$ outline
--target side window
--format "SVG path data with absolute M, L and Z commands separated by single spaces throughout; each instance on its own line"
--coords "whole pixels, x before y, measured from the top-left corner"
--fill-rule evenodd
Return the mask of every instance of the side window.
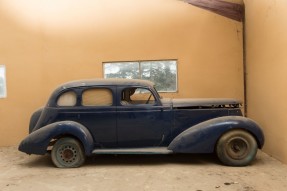
M 71 91 L 69 91 L 64 93 L 58 98 L 57 103 L 57 105 L 60 106 L 75 106 L 77 101 L 77 97 L 75 92 Z
M 126 88 L 128 89 L 124 89 L 122 93 L 121 104 L 124 105 L 137 105 L 141 104 L 153 105 L 155 104 L 155 100 L 154 96 L 150 90 L 143 88 Z
M 113 103 L 113 98 L 111 90 L 103 88 L 92 88 L 94 89 L 85 90 L 82 95 L 82 105 L 85 106 L 111 106 Z

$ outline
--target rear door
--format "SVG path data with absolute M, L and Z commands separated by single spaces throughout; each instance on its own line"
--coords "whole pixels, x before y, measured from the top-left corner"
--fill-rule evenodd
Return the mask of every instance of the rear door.
M 65 120 L 77 122 L 83 125 L 89 130 L 93 137 L 95 146 L 97 148 L 113 148 L 117 146 L 116 121 L 116 103 L 115 98 L 116 88 L 113 86 L 102 87 L 86 87 L 78 88 L 74 91 L 68 91 L 61 94 L 58 99 L 57 104 L 58 106 L 56 110 L 57 114 L 56 121 L 65 121 Z
M 80 123 L 87 127 L 92 134 L 95 142 L 95 147 L 106 148 L 112 148 L 117 146 L 116 121 L 116 107 L 114 95 L 115 95 L 116 89 L 113 85 L 108 87 L 97 87 L 86 89 L 82 93 L 81 109 L 78 111 Z

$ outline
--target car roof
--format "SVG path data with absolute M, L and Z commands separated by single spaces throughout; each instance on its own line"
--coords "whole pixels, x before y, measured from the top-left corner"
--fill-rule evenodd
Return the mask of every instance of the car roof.
M 75 87 L 91 86 L 104 85 L 114 85 L 118 86 L 122 85 L 127 86 L 154 86 L 154 83 L 150 81 L 146 80 L 136 79 L 116 79 L 112 78 L 106 79 L 98 78 L 100 79 L 90 79 L 73 81 L 65 83 L 61 85 L 60 86 L 61 90 L 63 87 L 63 89 Z
M 50 97 L 49 102 L 48 100 L 48 105 L 54 105 L 57 97 L 62 91 L 67 89 L 80 87 L 84 87 L 103 86 L 134 86 L 149 87 L 153 87 L 154 85 L 154 83 L 150 81 L 146 80 L 136 79 L 114 79 L 112 78 L 108 79 L 104 79 L 100 78 L 98 79 L 91 79 L 72 81 L 68 82 L 61 85 L 56 88 Z

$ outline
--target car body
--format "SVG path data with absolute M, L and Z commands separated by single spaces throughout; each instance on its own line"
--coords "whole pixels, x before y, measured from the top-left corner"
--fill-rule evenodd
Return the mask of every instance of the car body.
M 94 79 L 69 82 L 58 87 L 52 94 L 46 106 L 33 113 L 30 121 L 29 134 L 19 145 L 19 150 L 28 154 L 36 154 L 43 155 L 50 151 L 54 164 L 58 167 L 77 167 L 83 164 L 85 157 L 95 154 L 161 154 L 184 153 L 211 153 L 216 152 L 220 160 L 226 165 L 243 166 L 250 164 L 255 156 L 258 148 L 262 148 L 264 144 L 264 135 L 258 124 L 252 120 L 242 116 L 240 107 L 241 102 L 234 99 L 177 99 L 161 98 L 152 82 L 144 80 L 112 79 Z

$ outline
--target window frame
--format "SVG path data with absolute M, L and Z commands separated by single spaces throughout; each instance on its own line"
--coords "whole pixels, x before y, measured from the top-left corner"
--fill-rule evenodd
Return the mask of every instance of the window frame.
M 108 79 L 110 79 L 106 77 L 105 70 L 105 64 L 113 64 L 128 63 L 132 63 L 137 62 L 139 67 L 139 78 L 136 79 L 143 79 L 142 76 L 141 63 L 148 62 L 152 62 L 169 61 L 174 61 L 175 63 L 176 74 L 175 75 L 175 90 L 169 91 L 158 90 L 158 87 L 157 90 L 160 93 L 178 93 L 178 60 L 176 59 L 164 59 L 162 60 L 146 60 L 128 61 L 112 61 L 102 62 L 102 70 L 103 78 Z M 157 86 L 156 82 L 153 83 L 155 83 L 155 87 Z M 147 80 L 151 81 L 150 79 Z M 132 78 L 135 79 L 137 78 Z

